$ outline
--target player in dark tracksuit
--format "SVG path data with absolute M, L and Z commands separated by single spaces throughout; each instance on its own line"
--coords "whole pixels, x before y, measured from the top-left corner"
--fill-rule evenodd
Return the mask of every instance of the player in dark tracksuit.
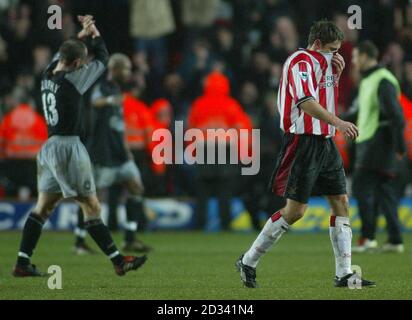
M 86 145 L 91 157 L 94 168 L 94 174 L 97 190 L 103 190 L 115 184 L 120 184 L 128 190 L 128 199 L 126 205 L 127 222 L 125 226 L 125 242 L 123 247 L 124 251 L 147 252 L 151 248 L 135 238 L 137 227 L 138 215 L 144 215 L 142 194 L 144 189 L 140 173 L 125 142 L 125 124 L 123 114 L 123 104 L 122 87 L 129 81 L 132 67 L 130 60 L 126 55 L 118 53 L 110 57 L 108 65 L 108 75 L 97 84 L 91 94 L 92 122 L 90 133 Z M 89 253 L 89 248 L 84 239 L 85 234 L 81 212 L 79 212 L 79 223 L 75 231 L 76 235 L 76 253 L 80 254 Z
M 353 62 L 358 65 L 362 74 L 357 102 L 351 114 L 356 114 L 356 122 L 360 133 L 356 143 L 356 153 L 355 170 L 353 182 L 353 192 L 358 202 L 359 213 L 362 221 L 361 234 L 357 247 L 352 248 L 354 252 L 361 252 L 377 248 L 377 241 L 375 240 L 376 222 L 379 213 L 384 214 L 387 224 L 388 238 L 387 243 L 382 247 L 383 251 L 400 252 L 404 251 L 398 215 L 399 195 L 397 183 L 401 161 L 406 152 L 405 142 L 403 137 L 404 121 L 402 109 L 399 102 L 400 86 L 395 76 L 377 63 L 378 51 L 373 42 L 365 41 L 355 48 L 353 54 Z
M 108 59 L 108 53 L 102 38 L 94 23 L 93 16 L 78 16 L 84 29 L 77 35 L 80 39 L 91 36 L 91 45 L 95 55 L 95 59 L 85 65 L 88 52 L 86 45 L 78 39 L 67 40 L 61 46 L 58 53 L 47 67 L 42 76 L 41 89 L 43 110 L 48 126 L 49 138 L 42 148 L 37 158 L 38 170 L 38 184 L 39 194 L 37 203 L 25 223 L 16 265 L 13 271 L 14 277 L 45 276 L 30 261 L 31 257 L 42 232 L 43 225 L 52 213 L 55 206 L 63 198 L 73 199 L 79 203 L 85 216 L 85 226 L 91 236 L 100 248 L 113 263 L 116 274 L 123 275 L 127 272 L 138 268 L 145 262 L 146 257 L 123 256 L 118 250 L 111 236 L 109 231 L 100 218 L 100 204 L 97 198 L 94 179 L 90 159 L 86 149 L 80 139 L 83 125 L 83 102 L 85 93 L 103 73 L 106 67 Z

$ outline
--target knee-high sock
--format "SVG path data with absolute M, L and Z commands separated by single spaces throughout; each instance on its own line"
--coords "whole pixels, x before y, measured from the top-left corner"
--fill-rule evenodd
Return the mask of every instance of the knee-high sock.
M 93 239 L 102 251 L 111 259 L 114 264 L 120 264 L 123 262 L 123 258 L 117 248 L 107 227 L 101 219 L 92 219 L 94 220 L 89 220 L 85 222 L 85 226 L 87 230 Z
M 20 245 L 20 249 L 18 254 L 17 263 L 19 265 L 28 265 L 30 262 L 30 258 L 33 253 L 33 251 L 36 246 L 41 234 L 43 226 L 45 222 L 40 216 L 34 213 L 30 213 L 26 221 L 23 229 L 22 238 Z
M 335 257 L 336 275 L 338 277 L 342 277 L 352 272 L 351 267 L 351 250 L 352 232 L 349 221 L 349 217 L 330 216 L 330 226 L 329 231 L 333 249 Z
M 135 233 L 137 232 L 139 215 L 143 213 L 140 212 L 143 210 L 142 200 L 143 201 L 141 197 L 129 197 L 126 202 L 126 211 L 127 221 L 125 227 L 125 242 L 128 243 L 133 242 L 135 239 Z
M 140 196 L 129 196 L 126 202 L 126 211 L 131 213 L 131 219 L 135 219 L 136 222 L 140 231 L 144 230 L 147 222 L 144 207 L 145 206 L 144 201 L 145 203 L 144 197 Z
M 83 244 L 85 240 L 86 234 L 86 232 L 84 224 L 84 216 L 81 207 L 79 207 L 77 213 L 78 220 L 77 225 L 74 231 L 74 232 L 76 236 L 76 243 L 75 243 L 77 246 Z
M 243 264 L 256 268 L 260 258 L 264 255 L 271 246 L 278 241 L 281 236 L 288 230 L 289 224 L 285 221 L 280 212 L 274 214 L 269 218 L 258 237 L 254 242 L 251 247 L 245 254 L 243 258 Z

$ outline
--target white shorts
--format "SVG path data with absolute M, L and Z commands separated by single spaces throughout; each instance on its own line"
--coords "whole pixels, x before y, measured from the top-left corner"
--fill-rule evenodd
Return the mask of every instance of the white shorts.
M 94 174 L 96 182 L 97 189 L 103 189 L 111 186 L 116 183 L 121 183 L 130 180 L 138 179 L 140 181 L 141 177 L 140 172 L 134 161 L 130 160 L 121 165 L 114 167 L 105 167 L 97 165 L 94 166 Z
M 87 196 L 96 193 L 96 190 L 92 167 L 89 155 L 85 147 L 78 136 L 51 136 L 42 147 L 37 157 L 38 191 L 48 193 L 62 193 L 64 198 L 80 196 Z

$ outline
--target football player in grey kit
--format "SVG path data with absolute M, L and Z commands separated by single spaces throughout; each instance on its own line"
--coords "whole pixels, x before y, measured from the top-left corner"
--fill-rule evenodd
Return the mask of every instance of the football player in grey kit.
M 114 184 L 120 184 L 128 190 L 128 198 L 126 204 L 126 212 L 127 222 L 125 226 L 125 234 L 123 250 L 144 253 L 152 249 L 136 238 L 138 215 L 144 215 L 143 198 L 144 187 L 139 170 L 133 160 L 133 156 L 126 144 L 124 131 L 125 127 L 123 112 L 123 100 L 122 89 L 129 81 L 131 76 L 132 64 L 130 60 L 125 54 L 115 53 L 109 59 L 107 77 L 101 80 L 94 88 L 91 96 L 92 116 L 92 123 L 89 137 L 87 139 L 86 147 L 89 152 L 94 169 L 94 174 L 97 190 L 106 189 Z M 93 253 L 85 241 L 85 233 L 82 212 L 78 212 L 78 224 L 75 230 L 76 237 L 75 252 L 79 254 Z
M 77 17 L 83 28 L 78 35 L 78 39 L 71 39 L 64 42 L 61 46 L 58 53 L 46 68 L 42 76 L 41 91 L 44 114 L 48 127 L 48 139 L 41 149 L 37 157 L 38 169 L 38 188 L 39 194 L 36 206 L 27 218 L 24 228 L 16 265 L 12 274 L 17 277 L 40 276 L 46 275 L 38 270 L 30 260 L 41 234 L 43 225 L 52 213 L 56 204 L 63 198 L 71 198 L 78 202 L 82 209 L 85 216 L 85 226 L 92 238 L 112 262 L 116 273 L 120 276 L 131 270 L 136 270 L 146 261 L 146 257 L 123 256 L 118 250 L 111 236 L 109 231 L 100 218 L 100 204 L 97 197 L 90 159 L 86 149 L 81 141 L 83 130 L 83 96 L 104 72 L 108 61 L 108 52 L 92 17 L 88 15 Z M 87 47 L 82 39 L 88 40 L 95 57 L 90 63 L 85 63 L 88 53 Z

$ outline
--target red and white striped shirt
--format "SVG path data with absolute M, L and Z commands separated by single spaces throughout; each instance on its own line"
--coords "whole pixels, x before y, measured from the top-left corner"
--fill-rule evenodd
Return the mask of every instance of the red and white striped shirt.
M 334 136 L 336 128 L 324 122 L 314 118 L 304 112 L 298 107 L 300 103 L 309 99 L 314 99 L 321 105 L 331 113 L 336 114 L 338 94 L 338 82 L 335 68 L 332 64 L 333 53 L 322 53 L 304 49 L 300 49 L 290 55 L 284 64 L 278 94 L 278 108 L 281 118 L 280 125 L 282 130 L 287 133 L 322 135 L 326 137 Z

